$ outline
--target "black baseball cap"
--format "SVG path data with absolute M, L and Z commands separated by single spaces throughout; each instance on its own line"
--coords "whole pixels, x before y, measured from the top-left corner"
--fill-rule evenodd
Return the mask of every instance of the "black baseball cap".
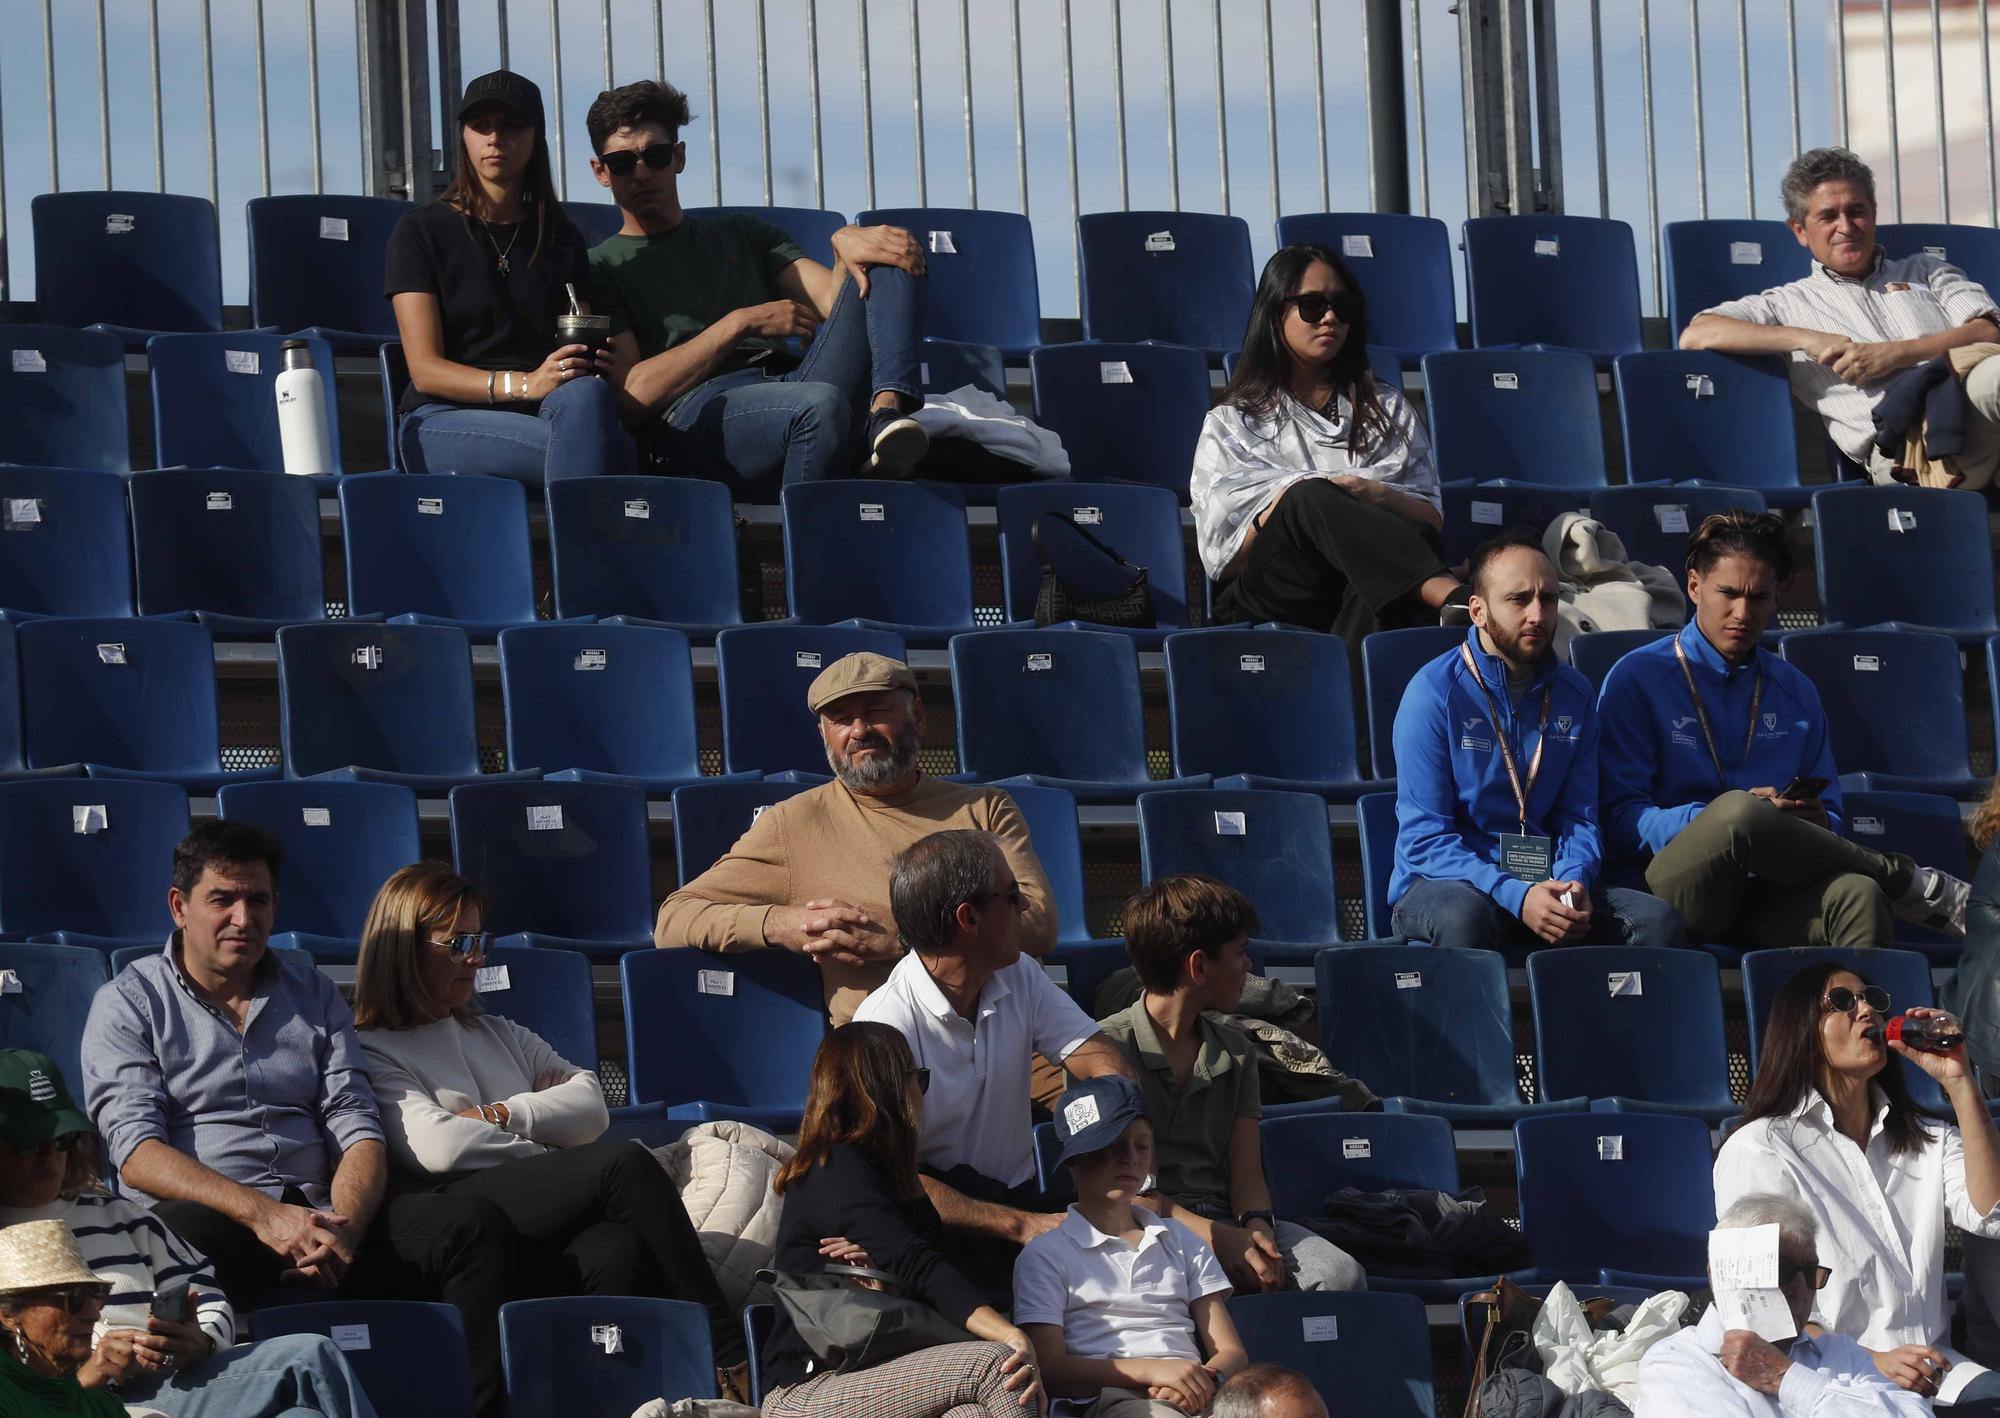
M 0 1140 L 16 1152 L 27 1153 L 69 1135 L 94 1131 L 88 1118 L 74 1103 L 57 1066 L 48 1055 L 25 1050 L 0 1050 Z
M 528 122 L 540 133 L 544 128 L 544 111 L 540 90 L 532 81 L 517 73 L 502 69 L 473 78 L 467 85 L 457 112 L 458 121 L 462 123 L 470 112 L 483 104 L 496 103 Z

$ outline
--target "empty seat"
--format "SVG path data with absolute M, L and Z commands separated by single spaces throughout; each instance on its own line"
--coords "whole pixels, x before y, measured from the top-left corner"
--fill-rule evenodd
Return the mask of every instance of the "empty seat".
M 109 978 L 109 961 L 103 951 L 80 946 L 0 942 L 0 973 L 6 977 L 6 987 L 0 990 L 0 1048 L 28 1050 L 49 1055 L 58 1067 L 74 1100 L 82 1102 L 83 1082 L 80 1058 L 83 1031 L 96 990 Z
M 110 472 L 125 472 L 130 465 L 122 343 L 106 332 L 67 329 L 54 325 L 0 325 L 0 349 L 7 356 L 0 364 L 0 463 Z
M 1038 347 L 1030 356 L 1036 422 L 1059 435 L 1070 462 L 1072 478 L 1080 482 L 1133 482 L 1169 488 L 1185 502 L 1194 452 L 1210 402 L 1210 375 L 1200 351 L 1179 345 L 1153 344 L 1077 344 Z
M 284 1335 L 313 1334 L 333 1338 L 380 1418 L 473 1418 L 474 1406 L 470 1365 L 462 1317 L 456 1305 L 405 1300 L 339 1300 L 265 1305 L 255 1313 L 255 1338 L 260 1341 Z
M 1665 629 L 1597 631 L 1576 635 L 1569 642 L 1570 664 L 1588 679 L 1599 692 L 1613 667 L 1626 653 L 1676 633 Z
M 52 468 L 0 466 L 0 587 L 0 619 L 45 616 L 130 616 L 133 612 L 131 550 L 124 480 L 111 474 Z
M 711 780 L 677 789 L 672 795 L 675 855 L 679 880 L 684 885 L 703 873 L 730 850 L 764 808 L 807 790 L 810 784 L 798 782 Z
M 1463 225 L 1469 323 L 1474 347 L 1541 345 L 1584 352 L 1600 363 L 1642 348 L 1638 270 L 1632 228 L 1622 221 L 1585 217 L 1538 214 L 1474 218 Z
M 319 502 L 311 480 L 273 472 L 203 469 L 135 473 L 128 479 L 140 615 L 189 612 L 218 636 L 269 636 L 282 626 L 326 619 Z
M 1344 212 L 1283 216 L 1277 220 L 1278 245 L 1315 244 L 1338 253 L 1352 270 L 1365 296 L 1370 351 L 1385 350 L 1403 364 L 1413 364 L 1426 354 L 1457 348 L 1451 244 L 1447 226 L 1435 218 L 1401 214 Z
M 1629 482 L 1689 481 L 1760 490 L 1773 506 L 1804 507 L 1812 493 L 1801 485 L 1790 387 L 1784 361 L 1774 356 L 1735 356 L 1715 352 L 1674 350 L 1620 355 L 1613 365 L 1627 477 Z
M 1145 573 L 1154 629 L 1124 631 L 1151 645 L 1189 623 L 1186 595 L 1187 575 L 1179 505 L 1166 488 L 1102 484 L 1038 483 L 1000 488 L 996 498 L 1005 607 L 1008 620 L 1026 622 L 1037 619 L 1037 595 L 1049 566 L 1078 594 L 1109 598 L 1120 594 L 1130 582 L 1130 572 L 1106 566 L 1106 558 L 1078 535 L 1078 528 Z
M 353 613 L 385 615 L 404 623 L 455 626 L 478 638 L 492 638 L 503 627 L 534 622 L 536 615 L 528 536 L 525 485 L 511 478 L 383 473 L 344 479 L 340 489 L 348 604 Z
M 1316 795 L 1292 792 L 1197 790 L 1142 793 L 1137 802 L 1142 879 L 1149 883 L 1171 874 L 1198 873 L 1226 881 L 1253 902 L 1261 922 L 1254 934 L 1265 944 L 1267 956 L 1304 963 L 1315 949 L 1340 941 L 1333 849 L 1324 800 Z M 1271 946 L 1304 947 L 1275 955 Z
M 1359 1291 L 1290 1292 L 1232 1295 L 1227 1306 L 1251 1362 L 1276 1364 L 1303 1374 L 1322 1395 L 1337 1395 L 1341 1413 L 1367 1414 L 1371 1418 L 1435 1418 L 1436 1406 L 1429 1331 L 1423 1302 L 1413 1295 Z
M 883 480 L 844 479 L 786 485 L 780 495 L 788 607 L 793 615 L 811 624 L 851 623 L 859 627 L 893 631 L 913 643 L 937 643 L 974 624 L 970 560 L 963 498 L 940 487 Z
M 1179 633 L 1166 640 L 1166 668 L 1174 767 L 1179 774 L 1214 774 L 1222 787 L 1312 792 L 1332 802 L 1350 802 L 1367 789 L 1355 758 L 1354 695 L 1345 644 L 1335 636 L 1284 629 L 1214 629 Z
M 908 654 L 901 636 L 889 631 L 787 624 L 761 624 L 728 629 L 716 637 L 718 691 L 722 721 L 723 765 L 725 773 L 798 771 L 819 774 L 831 772 L 813 714 L 806 704 L 806 690 L 823 669 L 851 653 L 870 652 L 903 661 Z
M 724 205 L 720 206 L 685 208 L 686 215 L 697 218 L 732 215 L 753 217 L 767 222 L 785 232 L 801 249 L 806 257 L 830 268 L 837 267 L 830 240 L 833 234 L 849 223 L 840 212 L 810 207 Z
M 1007 358 L 1020 360 L 1040 342 L 1039 321 L 1040 302 L 1031 223 L 1025 215 L 1004 211 L 943 208 L 891 208 L 860 212 L 856 225 L 888 225 L 908 230 L 923 247 L 928 291 L 927 336 L 997 347 Z
M 1535 1027 L 1537 1089 L 1545 1096 L 1589 1096 L 1596 1111 L 1672 1112 L 1718 1122 L 1738 1112 L 1729 1087 L 1719 974 L 1714 957 L 1700 951 L 1626 946 L 1538 949 L 1528 956 L 1527 973 Z
M 1239 217 L 1177 211 L 1126 211 L 1082 215 L 1077 222 L 1083 334 L 1086 341 L 1163 341 L 1199 349 L 1213 361 L 1241 347 L 1256 279 L 1247 224 Z
M 1808 275 L 1812 258 L 1784 221 L 1712 220 L 1669 222 L 1662 227 L 1665 279 L 1670 329 L 1678 335 L 1703 309 L 1754 294 Z
M 679 1300 L 588 1295 L 515 1301 L 502 1306 L 499 1313 L 501 1351 L 509 1415 L 537 1415 L 579 1410 L 595 1414 L 628 1413 L 654 1400 L 713 1399 L 717 1392 L 708 1314 L 704 1306 Z M 619 1341 L 615 1346 L 601 1341 L 606 1326 L 614 1328 Z
M 1453 652 L 1467 636 L 1457 628 L 1439 626 L 1373 632 L 1363 640 L 1362 658 L 1373 776 L 1378 780 L 1393 780 L 1396 773 L 1393 742 L 1393 721 L 1408 683 L 1418 670 L 1442 654 Z
M 1539 539 L 1550 523 L 1565 512 L 1583 510 L 1587 489 L 1558 488 L 1529 484 L 1505 484 L 1458 482 L 1442 487 L 1444 557 L 1448 566 L 1466 561 L 1477 547 L 1505 531 L 1528 533 Z
M 217 810 L 222 817 L 253 823 L 276 837 L 283 850 L 283 871 L 274 924 L 274 942 L 293 945 L 327 961 L 352 961 L 374 896 L 392 873 L 421 859 L 416 799 L 409 787 L 384 783 L 286 781 L 225 786 L 218 795 Z
M 1086 915 L 1080 837 L 1075 799 L 1066 789 L 1017 783 L 1006 790 L 1025 822 L 1037 858 L 1049 883 L 1051 900 L 1057 917 L 1057 944 L 1092 941 Z M 1113 942 L 1123 953 L 1122 939 Z
M 1686 1290 L 1700 1289 L 1707 1267 L 1707 1237 L 1715 1222 L 1708 1127 L 1699 1118 L 1635 1113 L 1615 1116 L 1599 1114 L 1523 1118 L 1514 1123 L 1516 1171 L 1521 1225 L 1542 1278 L 1621 1283 L 1621 1276 L 1687 1278 Z
M 1584 1097 L 1529 1103 L 1521 1098 L 1515 1075 L 1512 1017 L 1503 958 L 1495 952 L 1399 943 L 1366 943 L 1320 952 L 1314 959 L 1318 1002 L 1319 1044 L 1335 1068 L 1367 1081 L 1389 1111 L 1437 1115 L 1460 1125 L 1494 1125 L 1535 1113 L 1573 1111 L 1586 1106 Z
M 1990 227 L 1936 223 L 1888 223 L 1877 227 L 1877 242 L 1888 257 L 1895 258 L 1924 254 L 1934 255 L 1957 267 L 1991 294 L 2000 283 L 2000 233 Z
M 481 886 L 488 899 L 483 925 L 498 937 L 527 932 L 599 959 L 613 959 L 627 950 L 651 948 L 653 897 L 645 795 L 638 788 L 603 782 L 517 782 L 461 785 L 449 794 L 454 869 Z
M 393 229 L 412 204 L 395 198 L 314 194 L 254 198 L 247 204 L 250 298 L 253 324 L 325 339 L 339 354 L 374 355 L 380 344 L 399 335 L 390 300 L 384 295 L 386 252 Z
M 556 616 L 566 618 L 615 616 L 673 625 L 703 639 L 743 621 L 734 514 L 729 488 L 720 483 L 686 478 L 604 477 L 558 479 L 546 488 L 551 576 Z
M 1932 792 L 1967 800 L 1983 797 L 1991 784 L 1972 775 L 1958 648 L 1949 636 L 1925 631 L 1834 631 L 1806 632 L 1787 636 L 1780 653 L 1812 681 L 1825 712 L 1833 754 L 1843 787 L 1879 791 Z
M 919 354 L 919 378 L 925 395 L 943 396 L 970 384 L 1000 400 L 1008 396 L 1002 352 L 996 346 L 926 337 L 922 343 Z
M 191 792 L 212 793 L 223 783 L 276 777 L 277 767 L 228 771 L 221 764 L 213 646 L 208 630 L 191 622 L 136 619 L 52 619 L 29 622 L 19 628 L 20 673 L 24 691 L 24 747 L 28 767 L 41 768 L 83 763 L 92 776 L 145 778 L 175 783 Z
M 162 467 L 231 468 L 283 472 L 284 464 L 274 385 L 282 367 L 281 336 L 247 332 L 220 334 L 156 336 L 145 345 L 150 368 L 156 463 Z M 333 352 L 324 340 L 308 340 L 312 363 L 327 393 L 328 429 L 334 473 L 343 471 Z
M 1858 626 L 1892 623 L 1945 631 L 1967 646 L 2000 631 L 1995 615 L 1994 565 L 1987 505 L 1981 494 L 1964 490 L 1924 489 L 1893 485 L 1823 488 L 1812 498 L 1818 599 L 1824 624 Z
M 1861 845 L 1880 852 L 1907 854 L 1921 866 L 1930 867 L 1969 881 L 1975 868 L 1968 863 L 1970 844 L 1958 804 L 1949 797 L 1928 793 L 1880 792 L 1857 791 L 1844 794 L 1842 803 L 1846 835 Z M 1950 963 L 1959 959 L 1962 943 L 1940 933 L 1899 919 L 1895 929 L 1897 944 L 1924 951 L 1935 963 Z
M 1452 1126 L 1442 1118 L 1400 1113 L 1317 1111 L 1263 1116 L 1259 1128 L 1273 1211 L 1284 1219 L 1301 1222 L 1327 1214 L 1326 1197 L 1344 1187 L 1370 1191 L 1417 1188 L 1456 1193 L 1460 1187 L 1456 1148 Z
M 1450 481 L 1506 479 L 1540 485 L 1585 488 L 1603 487 L 1607 480 L 1594 370 L 1587 356 L 1568 350 L 1478 350 L 1429 355 L 1422 362 L 1427 410 L 1435 459 L 1441 478 Z
M 1935 1003 L 1931 965 L 1924 955 L 1912 949 L 1864 949 L 1821 947 L 1746 951 L 1741 962 L 1741 978 L 1748 1033 L 1749 1067 L 1753 1081 L 1760 1068 L 1764 1029 L 1776 992 L 1797 973 L 1815 965 L 1836 963 L 1889 992 L 1891 1015 L 1913 1007 L 1930 1007 Z M 1939 1085 L 1913 1062 L 1906 1059 L 1899 1061 L 1912 1098 L 1920 1105 L 1949 1114 L 1950 1108 Z
M 125 944 L 162 943 L 174 928 L 165 903 L 173 850 L 189 830 L 187 794 L 173 783 L 55 778 L 0 784 L 0 934 L 15 936 L 68 933 Z
M 1760 493 L 1750 488 L 1646 485 L 1609 487 L 1591 491 L 1590 514 L 1621 539 L 1629 560 L 1664 567 L 1685 585 L 1686 550 L 1692 534 L 1708 516 L 1734 509 L 1763 512 L 1766 502 Z
M 619 232 L 623 224 L 623 214 L 608 198 L 604 200 L 575 200 L 561 202 L 563 213 L 577 229 L 586 247 L 593 247 Z
M 1374 791 L 1355 800 L 1361 872 L 1363 878 L 1366 933 L 1369 939 L 1386 939 L 1394 935 L 1387 893 L 1393 870 L 1398 825 L 1396 817 L 1396 795 L 1392 792 Z
M 590 958 L 581 952 L 539 945 L 540 937 L 526 936 L 535 946 L 496 945 L 489 949 L 475 982 L 481 1007 L 488 1013 L 503 1017 L 538 1035 L 564 1059 L 582 1069 L 596 1071 L 600 1063 Z
M 981 782 L 1016 778 L 1070 789 L 1081 803 L 1129 801 L 1143 790 L 1207 786 L 1206 777 L 1186 777 L 1156 782 L 1149 779 L 1136 650 L 1128 637 L 1109 632 L 1051 629 L 978 631 L 951 637 L 950 656 L 954 684 L 964 687 L 955 698 L 959 767 Z
M 215 209 L 206 198 L 134 191 L 75 191 L 38 194 L 31 203 L 35 258 L 35 289 L 43 321 L 73 327 L 102 325 L 130 350 L 144 349 L 149 334 L 221 330 L 223 304 L 219 237 Z

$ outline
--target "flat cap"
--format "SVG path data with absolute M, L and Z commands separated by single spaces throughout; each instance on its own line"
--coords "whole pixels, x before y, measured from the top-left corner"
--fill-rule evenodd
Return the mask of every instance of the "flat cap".
M 839 699 L 854 694 L 900 688 L 916 693 L 917 685 L 913 674 L 904 662 L 870 652 L 858 652 L 844 656 L 823 670 L 809 686 L 807 700 L 810 711 L 816 714 Z

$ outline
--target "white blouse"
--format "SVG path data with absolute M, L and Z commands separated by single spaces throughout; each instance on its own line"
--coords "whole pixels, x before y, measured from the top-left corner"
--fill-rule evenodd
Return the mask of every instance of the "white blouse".
M 1218 405 L 1207 414 L 1194 456 L 1190 493 L 1201 559 L 1210 579 L 1219 578 L 1235 557 L 1256 514 L 1288 486 L 1307 477 L 1349 474 L 1379 482 L 1422 500 L 1442 512 L 1440 487 L 1424 424 L 1401 392 L 1377 380 L 1374 387 L 1391 427 L 1378 448 L 1364 450 L 1366 461 L 1358 461 L 1351 443 L 1352 409 L 1344 394 L 1330 418 L 1284 395 L 1268 418 L 1254 420 L 1232 405 Z
M 1966 1190 L 1962 1143 L 1957 1127 L 1927 1121 L 1928 1145 L 1894 1156 L 1883 1128 L 1888 1102 L 1879 1087 L 1871 1086 L 1873 1117 L 1865 1151 L 1836 1129 L 1830 1106 L 1817 1089 L 1810 1090 L 1789 1116 L 1748 1122 L 1725 1140 L 1714 1166 L 1715 1207 L 1719 1216 L 1743 1196 L 1768 1192 L 1789 1197 L 1809 1208 L 1819 1224 L 1818 1257 L 1832 1272 L 1814 1307 L 1813 1320 L 1877 1352 L 1910 1344 L 1935 1345 L 1953 1364 L 1939 1397 L 1947 1401 L 1984 1369 L 1950 1349 L 1943 1265 L 1947 1216 L 1964 1233 L 2000 1237 L 2000 1204 L 1984 1214 L 1975 1211 Z

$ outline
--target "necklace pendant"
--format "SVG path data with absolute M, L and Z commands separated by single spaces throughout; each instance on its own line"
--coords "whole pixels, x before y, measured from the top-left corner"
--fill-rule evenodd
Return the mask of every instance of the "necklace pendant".
M 507 275 L 511 274 L 511 268 L 510 263 L 506 255 L 502 254 L 497 261 L 497 270 L 500 274 Z

